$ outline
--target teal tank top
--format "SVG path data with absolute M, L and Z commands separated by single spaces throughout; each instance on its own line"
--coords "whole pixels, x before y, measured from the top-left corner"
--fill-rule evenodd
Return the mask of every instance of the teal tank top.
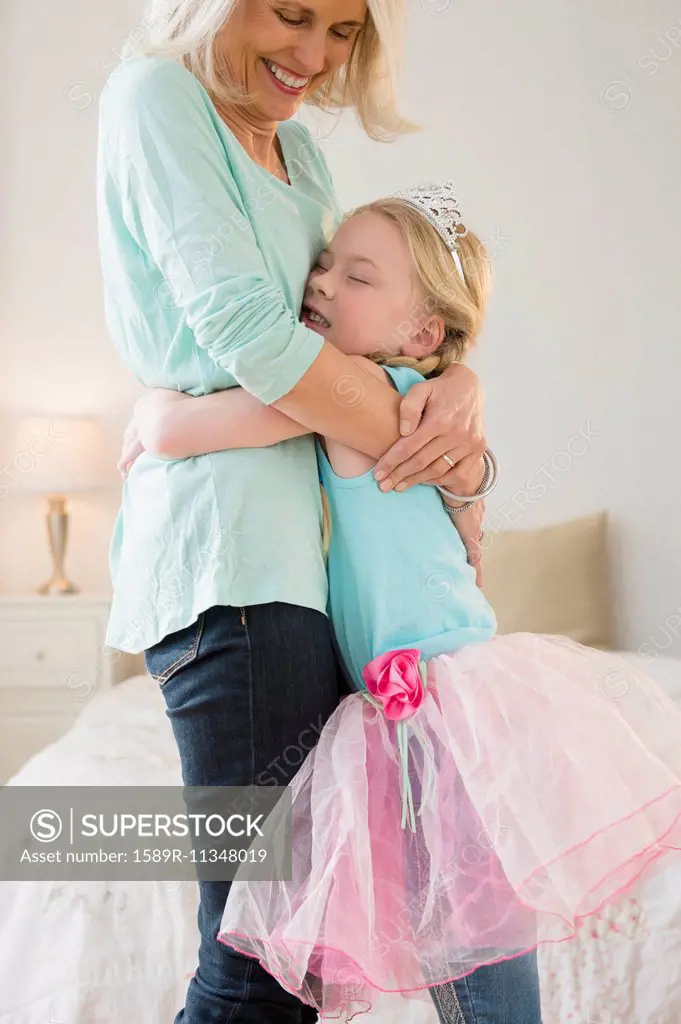
M 419 648 L 425 657 L 451 652 L 468 643 L 491 640 L 497 628 L 494 612 L 475 582 L 475 570 L 468 564 L 464 544 L 443 506 L 439 493 L 433 485 L 416 485 L 403 492 L 381 492 L 371 470 L 355 478 L 340 478 L 333 470 L 323 450 L 318 443 L 320 478 L 328 496 L 333 530 L 328 554 L 329 610 L 341 656 L 356 688 L 366 689 L 360 671 L 375 656 L 397 648 Z M 386 367 L 402 396 L 414 384 L 424 379 L 417 371 L 404 367 Z

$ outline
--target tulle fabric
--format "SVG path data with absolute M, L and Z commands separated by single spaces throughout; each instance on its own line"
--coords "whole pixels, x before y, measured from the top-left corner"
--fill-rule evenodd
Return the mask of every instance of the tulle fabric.
M 370 1008 L 376 989 L 428 997 L 427 988 L 461 977 L 480 966 L 574 936 L 577 922 L 617 896 L 666 851 L 681 849 L 681 713 L 656 685 L 623 659 L 583 647 L 563 638 L 515 633 L 429 660 L 427 696 L 409 723 L 409 774 L 417 811 L 415 831 L 402 827 L 401 765 L 394 723 L 360 694 L 349 695 L 336 710 L 291 785 L 293 857 L 292 881 L 249 882 L 247 868 L 241 869 L 227 900 L 219 939 L 258 960 L 288 989 L 326 1018 L 347 1021 Z

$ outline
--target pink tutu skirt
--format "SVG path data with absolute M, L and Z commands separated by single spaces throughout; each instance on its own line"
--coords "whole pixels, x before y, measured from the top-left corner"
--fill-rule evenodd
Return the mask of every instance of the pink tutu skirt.
M 245 868 L 232 886 L 218 938 L 260 962 L 285 988 L 319 1010 L 323 1018 L 347 1021 L 370 1008 L 377 990 L 428 997 L 427 988 L 462 977 L 481 966 L 574 936 L 579 922 L 625 891 L 654 860 L 681 847 L 681 713 L 657 686 L 622 659 L 559 638 L 516 633 L 432 658 L 425 664 L 424 693 L 416 710 L 400 723 L 375 701 L 358 692 L 341 701 L 292 783 L 293 872 L 291 881 L 251 881 Z

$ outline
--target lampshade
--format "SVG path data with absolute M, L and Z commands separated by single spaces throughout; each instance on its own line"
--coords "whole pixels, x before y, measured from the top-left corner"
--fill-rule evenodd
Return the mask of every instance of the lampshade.
M 96 419 L 58 416 L 24 418 L 17 423 L 14 442 L 14 476 L 19 484 L 28 490 L 56 494 L 64 494 L 95 489 L 106 485 L 104 436 L 100 424 Z

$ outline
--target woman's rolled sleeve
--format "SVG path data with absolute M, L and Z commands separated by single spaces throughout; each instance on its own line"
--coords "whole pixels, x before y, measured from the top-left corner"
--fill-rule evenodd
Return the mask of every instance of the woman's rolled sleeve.
M 100 134 L 103 156 L 120 198 L 122 216 L 134 240 L 160 270 L 155 299 L 167 306 L 169 301 L 182 310 L 199 345 L 244 388 L 268 405 L 291 391 L 323 348 L 323 338 L 303 325 L 287 304 L 284 294 L 273 281 L 255 239 L 248 213 L 233 177 L 207 95 L 191 72 L 168 60 L 139 65 L 133 60 L 111 77 L 100 103 Z M 274 181 L 260 189 L 261 200 L 271 202 Z

